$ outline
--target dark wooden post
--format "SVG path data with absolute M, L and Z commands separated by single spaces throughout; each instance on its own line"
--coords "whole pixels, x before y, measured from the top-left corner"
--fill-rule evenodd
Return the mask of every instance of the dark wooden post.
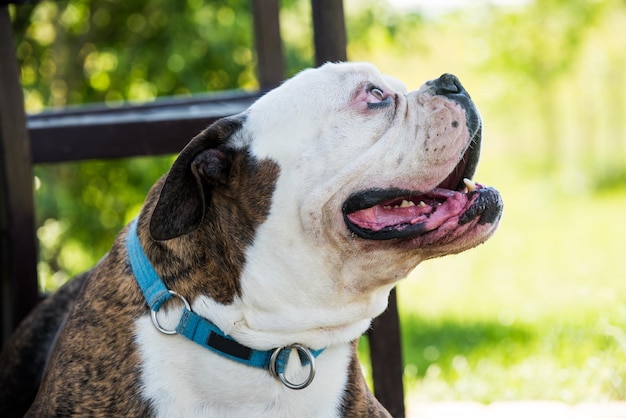
M 257 55 L 257 61 L 259 82 L 261 90 L 267 90 L 277 86 L 283 80 L 285 75 L 283 50 L 280 31 L 279 16 L 279 0 L 252 0 L 252 7 L 254 26 L 254 33 Z
M 4 344 L 12 330 L 39 300 L 36 266 L 37 262 L 37 254 L 34 225 L 33 177 L 22 90 L 14 46 L 12 27 L 7 6 L 0 6 L 0 56 L 2 60 L 0 67 L 0 292 L 2 339 Z
M 318 66 L 330 61 L 347 61 L 347 55 L 346 49 L 347 43 L 343 6 L 342 0 L 311 0 L 314 32 L 314 39 L 316 59 L 316 65 Z
M 374 386 L 374 392 L 377 398 L 394 417 L 405 417 L 404 405 L 403 370 L 403 362 L 401 344 L 401 332 L 396 297 L 396 289 L 391 292 L 387 310 L 373 321 L 372 327 L 368 333 Z

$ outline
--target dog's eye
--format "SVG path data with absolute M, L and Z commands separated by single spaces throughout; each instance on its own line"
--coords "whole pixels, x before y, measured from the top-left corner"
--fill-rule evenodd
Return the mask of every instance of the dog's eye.
M 385 99 L 385 96 L 383 91 L 379 88 L 375 86 L 371 86 L 373 87 L 370 87 L 369 92 L 371 94 L 376 98 L 381 101 Z

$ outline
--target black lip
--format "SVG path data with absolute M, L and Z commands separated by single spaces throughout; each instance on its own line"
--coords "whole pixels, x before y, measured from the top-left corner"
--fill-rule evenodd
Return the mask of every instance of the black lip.
M 357 211 L 396 200 L 402 199 L 411 200 L 434 199 L 441 198 L 439 194 L 433 191 L 424 193 L 401 189 L 369 189 L 351 195 L 343 204 L 342 209 L 344 220 L 350 231 L 362 238 L 373 240 L 384 240 L 395 239 L 414 238 L 423 234 L 429 232 L 423 223 L 419 223 L 411 225 L 403 225 L 399 227 L 396 225 L 387 227 L 378 231 L 374 231 L 360 227 L 351 222 L 348 215 Z
M 414 238 L 428 232 L 422 222 L 414 225 L 408 225 L 400 230 L 394 227 L 387 227 L 379 231 L 374 231 L 358 227 L 347 218 L 348 214 L 344 212 L 344 221 L 350 231 L 361 238 L 371 240 L 384 240 L 397 239 Z
M 376 232 L 358 227 L 349 221 L 345 214 L 344 216 L 349 230 L 361 238 L 372 240 L 383 240 L 398 239 L 415 238 L 429 231 L 427 231 L 423 223 L 407 226 L 401 230 L 389 227 Z
M 415 197 L 424 193 L 401 189 L 368 189 L 352 194 L 344 203 L 342 207 L 342 211 L 345 215 L 374 206 L 386 201 L 407 197 Z
M 432 196 L 437 193 L 416 193 L 399 189 L 387 190 L 375 189 L 356 193 L 343 204 L 343 213 L 344 221 L 350 231 L 360 238 L 371 240 L 393 240 L 414 239 L 433 231 L 426 228 L 425 222 L 402 226 L 394 225 L 375 231 L 360 227 L 350 221 L 348 215 L 358 210 L 374 206 L 369 203 L 376 201 L 376 204 L 400 198 L 419 198 Z M 493 224 L 498 222 L 502 215 L 503 209 L 503 202 L 501 196 L 497 190 L 491 187 L 482 187 L 468 193 L 468 200 L 472 200 L 476 194 L 478 199 L 461 215 L 457 224 L 461 226 L 472 221 L 478 217 L 478 225 Z
M 479 216 L 478 224 L 482 225 L 487 224 L 493 224 L 499 220 L 503 211 L 503 202 L 501 196 L 497 190 L 491 187 L 485 187 L 473 192 L 478 194 L 478 198 L 463 215 L 459 218 L 459 226 L 467 223 Z

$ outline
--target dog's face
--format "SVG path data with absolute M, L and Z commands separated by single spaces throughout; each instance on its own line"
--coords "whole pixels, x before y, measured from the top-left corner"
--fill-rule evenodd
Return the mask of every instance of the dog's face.
M 249 231 L 241 250 L 243 260 L 234 297 L 227 310 L 206 297 L 199 306 L 227 325 L 225 330 L 243 343 L 262 330 L 270 347 L 283 336 L 286 344 L 296 341 L 315 347 L 327 345 L 335 338 L 354 339 L 367 328 L 370 319 L 385 310 L 389 289 L 424 259 L 460 252 L 484 242 L 495 231 L 503 206 L 498 192 L 479 184 L 466 186 L 464 179 L 471 179 L 477 165 L 481 136 L 481 119 L 469 96 L 455 77 L 447 75 L 424 84 L 419 90 L 407 93 L 399 82 L 383 77 L 371 64 L 332 64 L 304 71 L 261 98 L 246 113 L 216 124 L 192 141 L 174 164 L 154 210 L 150 233 L 157 240 L 177 239 L 204 227 L 212 237 L 207 219 L 224 205 L 245 215 L 258 210 L 258 218 L 248 214 L 245 220 L 232 217 Z M 233 163 L 243 158 L 248 169 L 233 169 Z

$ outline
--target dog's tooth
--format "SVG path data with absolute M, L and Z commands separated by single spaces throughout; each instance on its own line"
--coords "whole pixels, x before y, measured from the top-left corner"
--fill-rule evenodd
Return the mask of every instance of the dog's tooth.
M 464 177 L 463 181 L 467 188 L 467 191 L 470 192 L 474 191 L 476 189 L 476 185 L 475 184 L 471 179 L 465 178 Z
M 428 206 L 424 201 L 420 201 L 419 203 L 419 207 L 423 208 L 427 206 Z
M 403 200 L 401 203 L 400 208 L 405 208 L 415 206 L 415 203 L 411 201 Z
M 391 207 L 393 206 L 387 205 L 382 207 L 386 210 L 390 210 L 393 208 Z

